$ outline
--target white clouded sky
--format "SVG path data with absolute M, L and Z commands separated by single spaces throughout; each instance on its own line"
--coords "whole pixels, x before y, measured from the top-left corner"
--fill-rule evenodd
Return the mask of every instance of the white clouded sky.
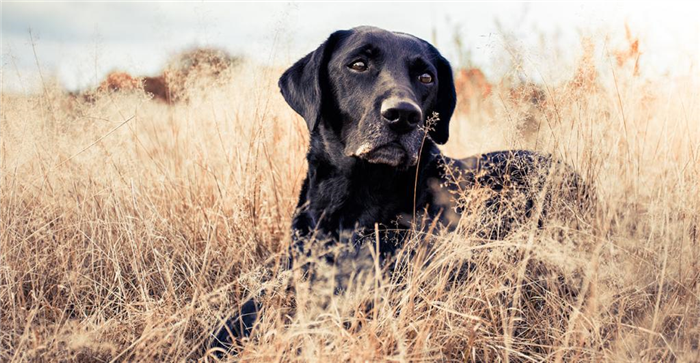
M 74 89 L 94 84 L 110 70 L 121 69 L 137 75 L 156 74 L 172 54 L 193 46 L 217 46 L 266 64 L 287 65 L 315 48 L 334 30 L 369 25 L 407 32 L 436 43 L 439 49 L 456 64 L 459 60 L 453 38 L 459 31 L 473 62 L 491 74 L 500 72 L 494 60 L 503 55 L 502 42 L 504 32 L 524 49 L 536 49 L 537 57 L 575 57 L 580 48 L 580 35 L 589 35 L 603 45 L 606 36 L 613 34 L 622 40 L 625 21 L 640 36 L 644 65 L 650 74 L 663 74 L 670 71 L 688 75 L 693 61 L 696 74 L 700 60 L 700 8 L 693 3 L 529 3 L 318 3 L 165 3 L 12 3 L 2 2 L 2 90 L 18 90 L 35 78 L 37 69 L 28 30 L 32 29 L 37 55 L 44 72 L 54 74 L 65 87 Z M 542 64 L 557 64 L 551 59 Z M 541 44 L 542 34 L 547 41 Z

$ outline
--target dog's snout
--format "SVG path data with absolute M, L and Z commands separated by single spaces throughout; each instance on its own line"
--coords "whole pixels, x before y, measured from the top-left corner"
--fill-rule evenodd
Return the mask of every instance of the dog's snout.
M 382 103 L 381 110 L 381 115 L 384 121 L 388 123 L 390 127 L 396 131 L 402 131 L 406 132 L 415 128 L 422 118 L 422 113 L 419 107 L 413 102 L 407 100 L 389 99 Z

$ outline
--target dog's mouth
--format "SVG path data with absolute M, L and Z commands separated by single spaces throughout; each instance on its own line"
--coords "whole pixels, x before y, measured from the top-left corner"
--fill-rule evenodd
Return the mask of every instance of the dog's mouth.
M 375 147 L 365 144 L 357 149 L 356 156 L 369 162 L 375 164 L 386 164 L 394 167 L 409 166 L 415 165 L 417 161 L 417 155 L 409 155 L 405 147 L 399 141 L 394 141 Z

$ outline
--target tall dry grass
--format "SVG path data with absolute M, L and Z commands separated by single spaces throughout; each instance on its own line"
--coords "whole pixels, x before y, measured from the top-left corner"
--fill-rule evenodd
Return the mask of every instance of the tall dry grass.
M 595 214 L 572 223 L 554 221 L 541 229 L 525 226 L 503 240 L 483 241 L 467 231 L 479 220 L 466 213 L 457 232 L 434 231 L 434 235 L 408 241 L 414 256 L 400 255 L 393 278 L 374 270 L 341 296 L 307 285 L 294 273 L 279 268 L 289 240 L 290 220 L 305 171 L 306 125 L 281 99 L 274 84 L 281 71 L 245 63 L 217 78 L 188 83 L 188 102 L 171 105 L 155 102 L 139 91 L 104 93 L 93 103 L 75 102 L 47 80 L 38 94 L 2 94 L 0 205 L 0 359 L 4 361 L 138 361 L 215 359 L 202 348 L 211 333 L 249 295 L 268 285 L 263 319 L 236 359 L 256 361 L 389 361 L 700 361 L 700 248 L 698 227 L 700 220 L 699 107 L 697 87 L 684 78 L 649 81 L 600 52 L 594 56 L 596 77 L 587 84 L 563 81 L 542 83 L 547 102 L 534 105 L 508 95 L 508 82 L 500 82 L 480 108 L 459 113 L 452 121 L 452 138 L 444 151 L 453 157 L 504 148 L 532 148 L 551 153 L 573 165 L 598 192 Z M 552 72 L 570 72 L 575 80 L 576 64 Z M 297 291 L 292 296 L 284 286 L 291 280 Z

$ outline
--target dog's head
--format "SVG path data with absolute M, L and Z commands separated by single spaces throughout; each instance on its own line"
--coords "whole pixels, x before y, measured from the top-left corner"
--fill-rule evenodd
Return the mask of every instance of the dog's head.
M 312 137 L 317 131 L 339 144 L 344 157 L 355 157 L 377 164 L 384 164 L 396 167 L 408 167 L 416 164 L 426 128 L 425 119 L 438 112 L 439 120 L 429 128 L 429 137 L 438 144 L 444 144 L 449 138 L 449 122 L 455 107 L 456 97 L 451 68 L 449 64 L 431 44 L 408 34 L 392 32 L 372 27 L 360 27 L 355 29 L 335 32 L 320 47 L 297 62 L 283 74 L 279 81 L 280 90 L 288 104 L 306 120 Z

